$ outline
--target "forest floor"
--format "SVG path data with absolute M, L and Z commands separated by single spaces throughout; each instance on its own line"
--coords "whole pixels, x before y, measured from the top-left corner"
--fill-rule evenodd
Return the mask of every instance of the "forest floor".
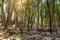
M 50 34 L 51 33 L 47 33 L 41 32 L 43 33 L 37 32 L 25 32 L 21 34 L 19 33 L 7 33 L 3 34 L 3 32 L 0 32 L 0 40 L 21 40 L 19 39 L 24 40 L 60 40 L 60 32 L 56 33 L 58 34 L 54 33 Z

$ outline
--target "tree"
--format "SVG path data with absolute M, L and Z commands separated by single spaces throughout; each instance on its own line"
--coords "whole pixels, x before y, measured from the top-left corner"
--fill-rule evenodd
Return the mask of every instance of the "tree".
M 49 21 L 50 33 L 52 33 L 52 18 L 51 20 L 52 16 L 51 18 L 50 7 L 49 0 L 47 0 L 47 4 L 49 16 Z

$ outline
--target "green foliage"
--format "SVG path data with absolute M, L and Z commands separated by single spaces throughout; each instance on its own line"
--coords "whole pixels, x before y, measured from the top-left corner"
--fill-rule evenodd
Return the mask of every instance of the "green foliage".
M 22 40 L 21 35 L 17 34 L 19 35 L 16 35 L 15 40 Z

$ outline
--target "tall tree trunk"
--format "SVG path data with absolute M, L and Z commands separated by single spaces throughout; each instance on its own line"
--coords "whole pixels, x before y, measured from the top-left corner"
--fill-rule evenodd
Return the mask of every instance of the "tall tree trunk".
M 9 8 L 10 4 L 10 0 L 8 2 L 8 9 L 6 10 L 8 10 L 7 14 L 8 12 L 7 16 L 7 20 L 5 22 L 5 28 L 7 31 L 7 27 L 9 24 L 11 16 L 9 15 L 11 15 L 10 12 L 10 6 Z
M 50 7 L 49 0 L 47 0 L 47 4 L 49 16 L 49 21 L 50 33 L 52 33 L 52 18 L 51 20 L 52 16 L 51 18 Z
M 43 20 L 42 9 L 42 2 L 41 5 L 41 10 L 40 8 L 41 12 L 40 11 L 41 18 L 41 29 L 43 26 Z
M 16 12 L 15 23 L 16 27 L 18 27 L 18 13 L 15 7 L 15 4 L 16 0 L 14 0 L 14 4 L 13 5 L 15 14 Z
M 37 24 L 37 30 L 39 26 L 39 0 L 38 1 L 38 13 Z
M 3 27 L 5 24 L 5 16 L 3 8 L 4 10 L 4 0 L 2 0 L 2 8 L 3 20 L 2 18 Z
M 30 25 L 29 27 L 30 23 L 30 1 L 27 0 L 27 16 L 28 14 L 27 20 L 28 20 L 27 24 L 28 32 L 30 31 Z
M 55 0 L 53 0 L 53 5 L 52 3 L 53 7 L 52 5 L 52 11 L 53 23 L 53 30 L 56 29 L 55 22 L 55 10 L 54 12 L 55 6 Z

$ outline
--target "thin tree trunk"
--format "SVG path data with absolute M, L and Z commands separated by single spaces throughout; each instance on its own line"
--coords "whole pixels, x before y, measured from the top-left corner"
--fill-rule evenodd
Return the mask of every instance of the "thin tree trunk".
M 28 33 L 30 30 L 30 25 L 29 27 L 30 21 L 30 1 L 27 0 L 27 10 L 28 18 L 27 16 L 28 21 L 27 23 Z
M 53 0 L 53 4 L 52 11 L 53 23 L 53 30 L 56 29 L 55 22 L 55 10 L 54 12 L 55 6 L 55 0 Z
M 41 13 L 40 11 L 41 19 L 41 29 L 43 26 L 43 20 L 42 9 L 42 2 L 41 5 Z
M 37 25 L 37 30 L 39 26 L 39 0 L 38 1 L 38 14 Z
M 2 18 L 3 27 L 5 24 L 5 16 L 3 8 L 4 10 L 4 0 L 2 0 L 2 8 L 3 20 Z

